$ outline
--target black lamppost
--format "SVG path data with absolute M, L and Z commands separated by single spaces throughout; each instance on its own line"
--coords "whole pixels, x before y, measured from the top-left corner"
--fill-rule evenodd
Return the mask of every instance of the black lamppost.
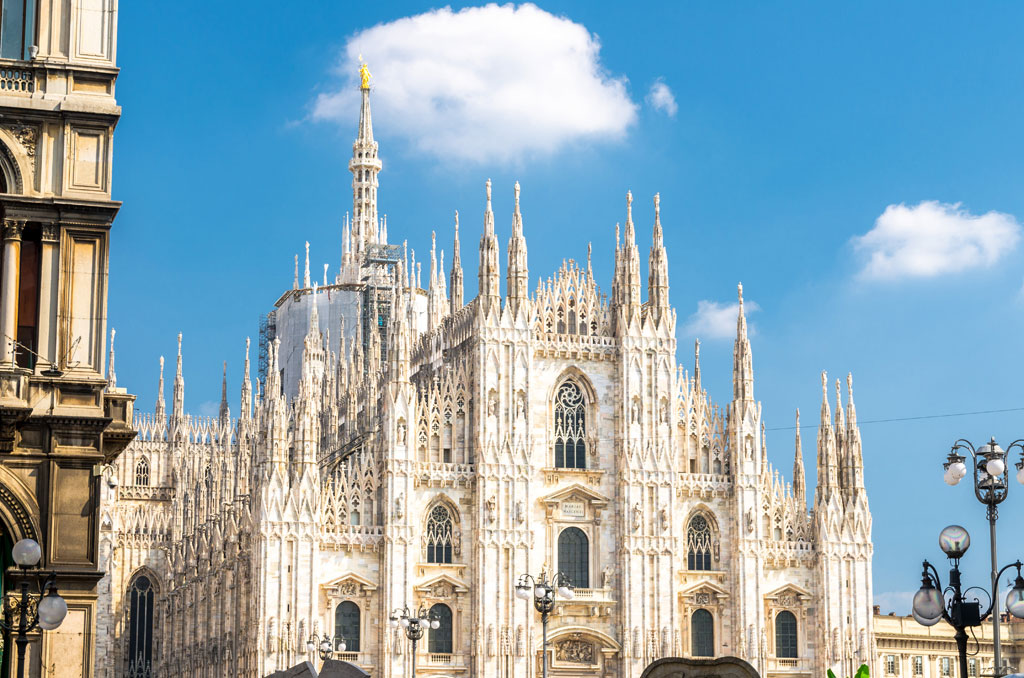
M 53 630 L 59 627 L 67 614 L 68 608 L 66 602 L 57 592 L 55 573 L 47 574 L 37 573 L 35 577 L 38 594 L 29 594 L 29 569 L 38 564 L 41 558 L 41 546 L 33 539 L 22 539 L 13 546 L 12 553 L 14 561 L 22 570 L 20 589 L 20 595 L 13 592 L 4 595 L 2 604 L 4 611 L 0 626 L 8 632 L 8 637 L 16 635 L 14 639 L 17 646 L 18 678 L 24 678 L 26 650 L 28 642 L 28 633 L 38 627 L 43 630 Z M 12 616 L 17 618 L 16 622 L 12 620 Z
M 914 596 L 912 614 L 916 621 L 925 626 L 933 626 L 943 619 L 956 630 L 955 638 L 959 656 L 960 678 L 967 678 L 967 627 L 980 626 L 989 615 L 998 610 L 998 585 L 991 590 L 989 609 L 981 614 L 981 604 L 976 597 L 969 600 L 968 594 L 974 589 L 990 593 L 982 587 L 962 588 L 959 560 L 970 547 L 970 536 L 962 526 L 952 525 L 943 529 L 939 539 L 940 547 L 949 559 L 952 565 L 949 576 L 949 585 L 943 589 L 937 570 L 926 559 L 923 564 L 922 586 Z M 1024 618 L 1024 580 L 1021 576 L 1022 563 L 1018 561 L 1003 568 L 997 573 L 996 580 L 1008 569 L 1016 567 L 1017 577 L 1013 588 L 1006 598 L 1007 611 L 1019 618 Z M 994 675 L 1000 676 L 1000 669 L 997 663 L 994 668 Z
M 346 651 L 347 647 L 343 638 L 336 636 L 332 638 L 326 635 L 322 639 L 314 632 L 310 637 L 306 644 L 307 650 L 311 653 L 315 651 L 318 655 L 322 662 L 332 658 L 335 651 L 342 653 Z
M 998 515 L 997 505 L 1006 499 L 1009 487 L 1008 466 L 1009 453 L 1016 447 L 1021 453 L 1021 460 L 1016 464 L 1018 481 L 1024 485 L 1024 439 L 1014 440 L 1004 452 L 992 437 L 989 442 L 976 449 L 969 441 L 962 439 L 955 441 L 945 463 L 945 482 L 950 485 L 956 485 L 967 475 L 966 458 L 960 451 L 966 450 L 972 456 L 974 488 L 977 499 L 986 506 L 990 530 L 991 583 L 993 591 L 998 591 L 996 523 Z M 993 610 L 994 676 L 1002 676 L 1000 637 L 1000 619 L 998 598 L 993 598 Z
M 573 587 L 568 577 L 560 572 L 549 580 L 543 571 L 540 576 L 536 578 L 528 574 L 521 575 L 515 587 L 515 595 L 521 599 L 528 600 L 532 597 L 535 609 L 541 613 L 542 625 L 542 670 L 543 678 L 547 678 L 548 661 L 547 656 L 547 631 L 549 615 L 554 608 L 556 593 L 566 599 L 572 599 L 574 595 Z
M 435 630 L 439 628 L 440 621 L 436 614 L 423 608 L 416 612 L 410 611 L 408 607 L 394 610 L 391 614 L 389 620 L 392 627 L 402 627 L 412 646 L 411 677 L 415 678 L 416 668 L 416 644 L 422 637 L 427 627 Z

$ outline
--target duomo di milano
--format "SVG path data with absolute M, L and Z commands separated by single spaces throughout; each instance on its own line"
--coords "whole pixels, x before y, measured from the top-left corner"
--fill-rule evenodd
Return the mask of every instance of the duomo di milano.
M 186 415 L 180 338 L 169 407 L 164 403 L 163 358 L 156 412 L 136 418 L 138 437 L 117 460 L 117 488 L 106 488 L 100 523 L 101 582 L 97 634 L 97 676 L 262 676 L 311 658 L 305 644 L 313 632 L 345 638 L 344 658 L 383 678 L 408 675 L 410 643 L 387 619 L 399 607 L 433 609 L 441 624 L 419 643 L 419 676 L 539 676 L 542 625 L 532 605 L 513 596 L 518 574 L 563 571 L 576 586 L 575 599 L 558 602 L 549 630 L 551 675 L 636 678 L 649 663 L 664 656 L 740 656 L 766 675 L 823 675 L 830 665 L 847 675 L 873 655 L 871 519 L 863 478 L 863 459 L 850 378 L 827 384 L 824 373 L 816 455 L 818 483 L 809 506 L 798 427 L 791 485 L 769 463 L 741 295 L 734 352 L 732 402 L 713 405 L 702 386 L 699 352 L 690 371 L 676 364 L 676 313 L 669 303 L 668 263 L 655 195 L 652 246 L 643 278 L 629 195 L 610 296 L 602 294 L 590 269 L 569 261 L 531 293 L 528 287 L 527 244 L 517 185 L 507 257 L 499 249 L 488 181 L 479 248 L 478 297 L 465 301 L 458 222 L 448 271 L 432 245 L 427 283 L 403 246 L 390 245 L 377 205 L 379 156 L 371 125 L 370 90 L 364 78 L 357 136 L 352 151 L 353 216 L 343 229 L 343 260 L 333 281 L 312 285 L 309 264 L 279 300 L 262 334 L 261 379 L 254 377 L 247 343 L 237 417 L 224 389 L 219 418 Z

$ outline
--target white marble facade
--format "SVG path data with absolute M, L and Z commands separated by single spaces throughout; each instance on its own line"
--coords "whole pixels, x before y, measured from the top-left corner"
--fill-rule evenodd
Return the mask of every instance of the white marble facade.
M 452 616 L 450 640 L 443 631 L 419 643 L 418 676 L 523 678 L 540 675 L 540 615 L 512 593 L 518 574 L 567 571 L 578 584 L 574 600 L 559 603 L 550 623 L 551 675 L 637 678 L 648 663 L 665 656 L 738 655 L 767 675 L 822 676 L 829 665 L 845 676 L 872 655 L 871 517 L 864 488 L 860 437 L 849 377 L 844 406 L 825 378 L 817 444 L 817 487 L 808 506 L 799 436 L 790 484 L 769 463 L 742 306 L 737 320 L 732 399 L 724 408 L 711 403 L 701 383 L 699 349 L 691 372 L 676 364 L 676 313 L 669 303 L 668 268 L 657 197 L 645 301 L 630 196 L 609 298 L 600 292 L 589 266 L 568 261 L 532 293 L 527 290 L 527 255 L 518 186 L 502 296 L 489 181 L 479 253 L 479 295 L 464 304 L 458 229 L 449 274 L 432 247 L 425 290 L 405 247 L 388 247 L 386 226 L 377 213 L 379 159 L 370 121 L 369 90 L 365 88 L 352 161 L 354 212 L 344 231 L 342 271 L 322 290 L 307 273 L 279 301 L 275 312 L 284 331 L 267 345 L 266 379 L 250 378 L 248 341 L 239 415 L 232 417 L 225 390 L 220 417 L 205 420 L 185 414 L 180 342 L 170 413 L 161 395 L 154 414 L 138 418 L 139 436 L 117 461 L 119 485 L 104 496 L 100 541 L 106 569 L 98 626 L 97 676 L 262 676 L 311 658 L 304 645 L 311 634 L 340 634 L 349 641 L 345 657 L 381 677 L 409 675 L 410 643 L 386 622 L 394 608 L 424 606 Z M 323 297 L 331 292 L 347 309 L 325 324 Z M 153 601 L 152 644 L 144 642 L 149 625 L 140 610 Z M 300 302 L 306 330 L 294 329 Z

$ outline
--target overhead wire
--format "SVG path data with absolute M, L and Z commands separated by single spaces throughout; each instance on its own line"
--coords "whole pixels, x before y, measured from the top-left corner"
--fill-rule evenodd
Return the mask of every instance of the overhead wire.
M 965 412 L 914 416 L 867 420 L 858 420 L 858 425 L 911 421 L 949 418 L 989 414 L 993 414 L 1024 411 L 1024 407 L 1017 407 L 1015 408 L 1010 408 Z M 773 427 L 764 429 L 767 431 L 790 430 L 795 430 L 797 426 L 786 426 L 784 427 Z M 819 424 L 806 424 L 799 427 L 802 429 L 814 429 L 818 428 Z

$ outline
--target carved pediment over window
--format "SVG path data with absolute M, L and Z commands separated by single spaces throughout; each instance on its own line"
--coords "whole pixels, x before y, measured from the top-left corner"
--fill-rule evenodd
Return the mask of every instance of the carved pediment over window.
M 604 495 L 578 483 L 573 484 L 558 490 L 540 499 L 545 504 L 547 516 L 551 518 L 557 509 L 561 517 L 568 517 L 580 519 L 580 508 L 582 507 L 584 513 L 596 519 L 600 518 L 601 513 L 609 504 L 610 500 Z
M 787 584 L 764 596 L 768 602 L 776 607 L 783 608 L 798 608 L 803 606 L 811 597 L 810 592 L 793 584 Z
M 442 601 L 452 599 L 467 593 L 469 589 L 463 582 L 448 575 L 442 575 L 424 583 L 416 588 L 416 591 L 424 598 L 432 600 Z
M 353 598 L 377 589 L 377 585 L 371 581 L 361 576 L 354 573 L 347 573 L 327 583 L 322 585 L 326 592 L 329 598 Z
M 679 593 L 680 598 L 687 604 L 695 607 L 712 606 L 723 604 L 729 597 L 729 593 L 723 588 L 712 582 L 704 581 L 696 584 L 684 590 Z
M 576 633 L 567 639 L 559 641 L 554 644 L 555 655 L 554 657 L 556 661 L 571 663 L 591 665 L 595 663 L 595 659 L 596 653 L 594 644 L 587 640 L 582 639 L 580 634 Z

